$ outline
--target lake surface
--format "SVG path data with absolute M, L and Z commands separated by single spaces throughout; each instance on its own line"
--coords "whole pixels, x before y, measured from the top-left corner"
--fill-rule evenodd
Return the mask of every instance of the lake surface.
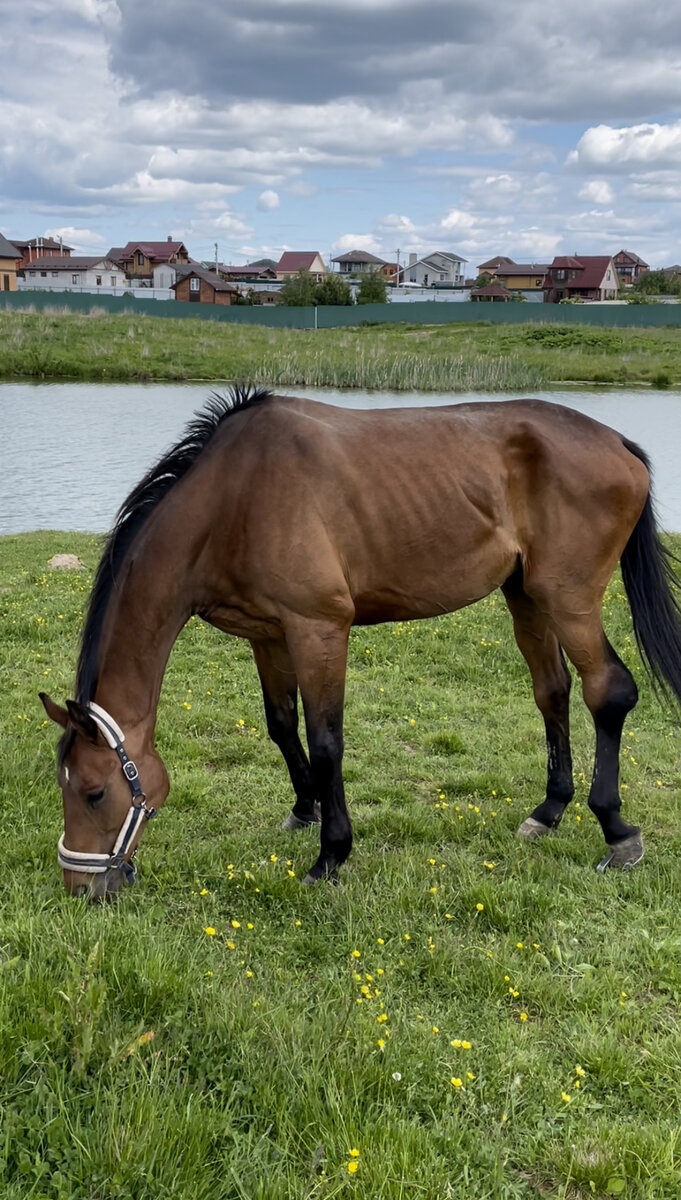
M 104 532 L 110 527 L 121 502 L 150 465 L 179 437 L 188 418 L 207 401 L 211 385 L 57 383 L 53 384 L 0 384 L 0 534 L 46 529 Z M 574 390 L 535 392 L 533 396 L 570 406 L 613 427 L 642 446 L 649 453 L 654 468 L 658 515 L 663 529 L 681 532 L 681 392 L 638 390 Z M 487 394 L 362 393 L 292 387 L 291 392 L 348 407 L 377 408 L 519 398 Z

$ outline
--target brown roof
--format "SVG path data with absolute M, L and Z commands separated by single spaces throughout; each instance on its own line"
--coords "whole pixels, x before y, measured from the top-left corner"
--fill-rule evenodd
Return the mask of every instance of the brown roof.
M 46 256 L 32 260 L 20 269 L 27 271 L 38 270 L 72 270 L 87 269 L 103 263 L 110 263 L 116 265 L 114 261 L 107 256 L 102 255 L 92 256 Z
M 166 240 L 161 242 L 130 241 L 120 252 L 120 260 L 126 261 L 132 258 L 135 253 L 139 251 L 152 261 L 167 262 L 174 255 L 186 248 L 181 241 Z
M 548 269 L 548 264 L 533 263 L 531 264 L 515 264 L 507 266 L 501 266 L 497 269 L 500 277 L 507 277 L 537 274 L 545 274 Z
M 332 259 L 334 263 L 371 263 L 379 265 L 387 265 L 384 260 L 366 251 L 360 251 L 356 250 Z
M 9 238 L 11 244 L 21 250 L 22 256 L 29 248 L 33 250 L 38 249 L 65 249 L 70 250 L 73 248 L 61 242 L 61 248 L 59 242 L 49 237 L 34 237 L 28 240 Z
M 513 265 L 513 260 L 505 256 L 498 256 L 478 266 L 478 271 L 496 269 L 501 266 L 506 265 Z
M 618 251 L 614 257 L 618 257 L 623 256 L 633 263 L 640 266 L 647 267 L 650 265 L 634 252 L 631 252 L 624 249 Z
M 318 251 L 308 252 L 297 252 L 289 251 L 283 253 L 277 265 L 277 272 L 296 272 L 300 270 L 310 270 L 316 257 L 322 258 Z
M 179 275 L 175 283 L 170 286 L 175 289 L 182 282 L 188 278 L 194 276 L 208 283 L 216 291 L 238 293 L 239 289 L 233 284 L 220 279 L 215 273 L 207 270 L 197 265 L 193 265 L 190 270 L 186 270 Z
M 268 266 L 255 264 L 234 265 L 219 263 L 218 270 L 225 275 L 238 276 L 245 278 L 251 278 L 270 277 L 276 274 L 276 264 L 274 268 Z
M 480 288 L 473 288 L 471 291 L 471 299 L 473 300 L 481 297 L 486 298 L 500 298 L 504 299 L 513 297 L 513 293 L 502 286 L 498 284 L 489 284 Z

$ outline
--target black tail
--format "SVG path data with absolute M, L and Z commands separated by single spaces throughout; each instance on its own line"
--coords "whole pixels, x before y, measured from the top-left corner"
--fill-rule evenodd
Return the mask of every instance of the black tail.
M 642 513 L 621 556 L 621 572 L 632 615 L 634 630 L 640 653 L 653 678 L 663 691 L 681 704 L 681 608 L 676 594 L 681 586 L 673 568 L 674 557 L 660 540 L 650 491 Z M 650 470 L 649 460 L 640 447 L 623 438 L 624 446 Z

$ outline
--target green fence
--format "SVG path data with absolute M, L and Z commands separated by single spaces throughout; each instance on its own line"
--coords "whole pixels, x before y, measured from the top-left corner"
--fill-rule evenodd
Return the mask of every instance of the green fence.
M 437 324 L 482 322 L 491 323 L 539 323 L 584 324 L 615 327 L 681 327 L 681 304 L 625 305 L 560 305 L 537 303 L 446 302 L 426 301 L 348 306 L 332 306 L 292 308 L 281 306 L 224 306 L 126 297 L 38 291 L 0 292 L 0 308 L 87 312 L 99 311 L 180 319 L 185 317 L 250 324 L 269 327 L 308 330 L 386 323 Z

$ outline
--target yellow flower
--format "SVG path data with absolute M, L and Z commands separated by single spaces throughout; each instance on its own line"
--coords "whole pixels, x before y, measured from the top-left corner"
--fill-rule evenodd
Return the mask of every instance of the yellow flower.
M 357 1158 L 361 1155 L 358 1149 L 351 1149 L 349 1152 L 349 1156 L 352 1158 Z
M 361 957 L 361 952 L 356 949 L 352 951 L 352 957 L 356 958 L 356 959 Z
M 571 1094 L 570 1096 L 567 1092 L 563 1091 L 561 1094 L 561 1099 L 566 1103 L 570 1103 L 572 1099 Z
M 430 894 L 434 894 L 437 893 L 438 888 L 434 886 L 429 889 Z
M 208 889 L 204 888 L 200 891 L 200 895 L 203 896 L 207 895 L 208 893 Z
M 432 1028 L 432 1032 L 433 1034 L 437 1034 L 439 1033 L 439 1029 L 437 1026 L 433 1026 Z
M 518 942 L 517 944 L 516 942 L 516 948 L 521 949 L 523 948 L 523 944 L 522 942 Z
M 459 1077 L 452 1077 L 450 1081 L 451 1085 L 456 1088 L 459 1088 L 463 1086 L 462 1081 Z
M 388 1020 L 387 1019 L 387 1014 L 383 1013 L 379 1015 L 376 1017 L 378 1023 L 383 1023 Z
M 414 727 L 416 723 L 415 719 L 411 718 L 409 722 L 410 726 Z
M 406 941 L 410 940 L 410 935 L 409 933 L 405 933 L 403 936 Z
M 466 1075 L 467 1079 L 471 1081 L 475 1080 L 475 1076 L 472 1072 L 467 1072 Z
M 380 1037 L 377 1041 L 377 1046 L 382 1049 L 385 1045 L 385 1040 L 381 1038 Z
M 460 1048 L 462 1047 L 462 1043 L 460 1039 L 455 1039 L 450 1042 L 451 1046 L 455 1048 Z
M 226 943 L 227 947 L 231 950 L 235 950 L 235 943 L 231 941 L 227 940 Z
M 204 931 L 207 935 L 212 936 L 216 936 L 216 929 L 210 926 L 209 927 L 205 927 Z
M 250 979 L 251 978 L 253 978 L 253 972 L 249 970 L 247 970 L 246 973 L 246 977 Z
M 347 1167 L 348 1172 L 353 1174 L 357 1171 L 359 1166 L 359 1162 L 355 1159 L 348 1162 Z
M 295 872 L 292 868 L 287 871 L 288 876 L 293 878 L 294 876 L 295 878 Z
M 528 1014 L 524 1011 L 519 1014 L 520 1018 L 521 1021 L 524 1022 L 528 1020 Z
M 385 943 L 384 939 L 379 937 L 378 939 L 377 937 L 377 944 L 382 945 L 386 944 Z
M 476 907 L 477 911 L 481 912 L 484 911 L 484 904 L 477 902 Z
M 270 855 L 270 861 L 274 863 L 275 862 L 278 860 L 278 856 L 274 855 L 276 854 L 271 854 L 273 855 Z
M 575 1075 L 580 1078 L 584 1077 L 586 1072 L 580 1065 L 575 1066 Z
M 472 1044 L 468 1041 L 466 1041 L 465 1040 L 461 1042 L 461 1047 L 466 1050 L 470 1049 Z
M 432 858 L 428 860 L 430 865 L 436 865 L 436 860 Z
M 232 928 L 236 929 L 240 928 L 240 922 L 236 920 L 232 920 L 231 923 Z

